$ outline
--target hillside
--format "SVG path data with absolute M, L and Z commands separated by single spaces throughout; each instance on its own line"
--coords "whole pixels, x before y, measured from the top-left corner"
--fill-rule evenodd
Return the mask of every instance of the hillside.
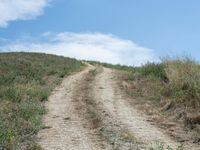
M 69 75 L 73 72 L 80 71 L 84 65 L 80 62 L 74 59 L 51 55 L 46 54 L 32 53 L 0 53 L 0 149 L 36 149 L 37 145 L 34 140 L 34 136 L 36 135 L 39 130 L 43 128 L 41 121 L 42 115 L 46 114 L 46 110 L 43 105 L 43 104 L 48 98 L 51 92 L 55 86 L 59 85 L 64 77 Z
M 82 149 L 89 150 L 184 150 L 190 149 L 195 150 L 199 150 L 200 121 L 199 110 L 200 105 L 199 88 L 200 82 L 199 78 L 200 74 L 200 68 L 198 63 L 193 60 L 187 58 L 175 59 L 166 59 L 159 63 L 149 63 L 143 66 L 139 67 L 124 66 L 95 62 L 82 63 L 74 59 L 51 55 L 34 53 L 0 53 L 0 116 L 0 149 L 45 150 L 55 149 L 72 150 L 78 150 Z

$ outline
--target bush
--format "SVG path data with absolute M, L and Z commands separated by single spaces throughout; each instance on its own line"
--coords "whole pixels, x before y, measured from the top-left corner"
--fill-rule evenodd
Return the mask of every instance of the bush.
M 161 80 L 166 81 L 168 80 L 165 72 L 165 65 L 162 63 L 157 64 L 155 63 L 147 63 L 147 64 L 143 66 L 138 68 L 139 73 L 144 76 L 149 76 L 160 79 Z
M 182 58 L 173 58 L 175 59 L 169 58 L 165 59 L 160 63 L 148 63 L 140 67 L 136 67 L 116 65 L 112 65 L 104 63 L 97 63 L 103 65 L 103 66 L 116 69 L 123 70 L 128 72 L 128 79 L 137 81 L 137 84 L 140 85 L 139 89 L 144 91 L 143 95 L 148 95 L 148 97 L 159 97 L 160 100 L 163 97 L 173 98 L 177 103 L 178 101 L 188 107 L 192 107 L 191 106 L 199 108 L 200 106 L 200 66 L 197 62 L 192 59 L 187 57 Z M 94 63 L 96 62 L 91 62 Z
M 164 62 L 166 66 L 165 71 L 167 76 L 169 80 L 169 88 L 171 89 L 173 96 L 177 98 L 178 100 L 187 101 L 193 101 L 193 100 L 198 103 L 199 106 L 200 102 L 200 67 L 194 60 L 186 58 L 182 58 L 184 59 L 178 59 L 174 60 L 170 59 L 164 61 Z

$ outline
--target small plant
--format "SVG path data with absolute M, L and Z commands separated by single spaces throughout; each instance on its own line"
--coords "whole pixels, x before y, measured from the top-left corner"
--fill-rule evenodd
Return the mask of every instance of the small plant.
M 20 89 L 19 89 L 16 87 L 10 87 L 4 91 L 4 95 L 5 99 L 15 102 L 20 102 L 22 98 Z

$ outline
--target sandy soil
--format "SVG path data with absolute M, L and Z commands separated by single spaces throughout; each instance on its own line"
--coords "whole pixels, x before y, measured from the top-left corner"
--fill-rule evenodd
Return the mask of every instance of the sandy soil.
M 110 69 L 104 68 L 98 68 L 89 65 L 84 71 L 68 77 L 64 80 L 60 87 L 55 90 L 50 97 L 46 105 L 48 112 L 46 116 L 44 116 L 44 124 L 46 128 L 38 133 L 38 142 L 44 150 L 112 150 L 137 150 L 154 148 L 151 150 L 157 150 L 159 145 L 163 144 L 165 148 L 169 146 L 176 149 L 180 144 L 172 139 L 158 128 L 148 122 L 146 116 L 142 115 L 139 111 L 128 103 L 127 104 L 126 96 L 119 89 L 115 80 L 115 72 Z
M 77 115 L 75 108 L 75 104 L 73 97 L 73 91 L 76 90 L 75 85 L 80 83 L 82 79 L 92 68 L 90 65 L 88 68 L 81 72 L 71 76 L 67 77 L 63 82 L 60 87 L 57 88 L 50 97 L 48 102 L 46 104 L 48 111 L 47 115 L 44 118 L 44 124 L 46 127 L 46 129 L 40 131 L 38 135 L 38 142 L 44 150 L 98 150 L 103 149 L 100 142 L 95 140 L 97 138 L 93 132 L 83 127 L 88 124 L 88 121 L 81 118 Z M 79 90 L 75 92 L 80 92 Z

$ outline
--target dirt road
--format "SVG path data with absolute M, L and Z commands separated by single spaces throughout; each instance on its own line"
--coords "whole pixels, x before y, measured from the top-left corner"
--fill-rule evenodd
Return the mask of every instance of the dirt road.
M 46 105 L 48 112 L 44 119 L 44 124 L 46 128 L 40 131 L 38 135 L 38 142 L 44 150 L 138 150 L 143 149 L 162 150 L 163 146 L 166 150 L 168 146 L 175 149 L 181 144 L 174 141 L 155 126 L 151 125 L 147 120 L 146 116 L 142 115 L 137 109 L 127 103 L 125 94 L 121 92 L 116 83 L 115 72 L 110 69 L 96 67 L 89 65 L 84 71 L 68 77 L 64 80 L 60 87 L 56 88 L 50 97 Z M 193 147 L 194 150 L 199 148 Z

